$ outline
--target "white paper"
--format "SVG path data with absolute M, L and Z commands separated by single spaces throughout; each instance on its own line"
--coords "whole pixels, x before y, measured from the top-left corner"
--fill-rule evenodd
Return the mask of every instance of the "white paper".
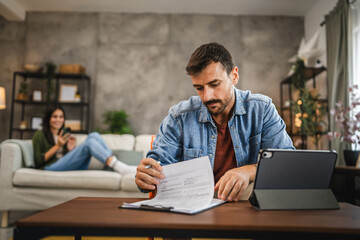
M 163 173 L 165 177 L 163 180 L 159 179 L 159 183 L 157 186 L 157 195 L 152 199 L 123 205 L 122 207 L 129 208 L 140 208 L 141 205 L 145 205 L 159 207 L 172 207 L 171 211 L 187 213 L 192 214 L 212 207 L 224 202 L 219 199 L 213 199 L 214 191 L 214 182 L 213 173 L 209 158 L 207 156 L 190 160 L 164 166 L 163 167 Z

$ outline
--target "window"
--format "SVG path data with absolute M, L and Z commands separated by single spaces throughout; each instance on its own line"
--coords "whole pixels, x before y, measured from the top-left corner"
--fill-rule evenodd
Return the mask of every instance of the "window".
M 360 61 L 360 0 L 353 1 L 351 5 L 352 17 L 352 34 L 353 32 L 352 47 L 353 48 L 352 55 L 353 53 L 352 59 L 353 63 L 352 64 L 352 85 L 356 84 L 360 86 L 360 65 L 359 67 Z

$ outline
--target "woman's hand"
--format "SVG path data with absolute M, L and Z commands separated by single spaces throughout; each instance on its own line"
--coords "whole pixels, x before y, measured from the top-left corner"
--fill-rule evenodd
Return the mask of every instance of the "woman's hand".
M 57 144 L 59 148 L 60 146 L 60 148 L 64 146 L 69 140 L 71 136 L 70 133 L 65 133 L 67 134 L 63 135 L 63 131 L 62 129 L 58 136 L 58 139 Z
M 74 149 L 76 145 L 76 138 L 74 136 L 70 135 L 69 139 L 66 146 L 67 146 L 67 150 L 70 151 Z

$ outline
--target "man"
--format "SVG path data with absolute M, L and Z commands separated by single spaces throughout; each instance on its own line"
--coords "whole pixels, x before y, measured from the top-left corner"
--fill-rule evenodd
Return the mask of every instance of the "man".
M 232 58 L 226 48 L 217 43 L 209 43 L 201 46 L 193 53 L 186 68 L 187 73 L 191 78 L 198 95 L 176 105 L 171 108 L 168 115 L 162 122 L 158 133 L 153 144 L 153 149 L 147 153 L 147 157 L 142 160 L 137 168 L 137 172 L 135 181 L 139 188 L 145 191 L 150 191 L 154 190 L 160 179 L 165 179 L 160 166 L 208 155 L 213 169 L 215 181 L 215 191 L 221 200 L 235 201 L 239 200 L 250 182 L 254 181 L 256 171 L 257 153 L 262 148 L 284 148 L 293 149 L 292 141 L 285 131 L 285 124 L 278 114 L 270 98 L 257 94 L 253 94 L 249 91 L 242 91 L 234 88 L 239 79 L 238 68 L 233 65 Z M 152 168 L 147 167 L 150 164 Z

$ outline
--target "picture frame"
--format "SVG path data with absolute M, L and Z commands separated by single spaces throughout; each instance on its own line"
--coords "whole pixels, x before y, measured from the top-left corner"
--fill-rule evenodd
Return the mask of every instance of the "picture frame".
M 43 99 L 43 94 L 41 90 L 33 90 L 32 95 L 32 101 L 39 102 L 41 102 Z
M 76 102 L 75 97 L 76 93 L 78 90 L 78 86 L 75 84 L 60 84 L 59 98 L 59 102 Z
M 31 122 L 31 129 L 38 130 L 42 130 L 42 119 L 43 121 L 42 117 L 32 117 Z

